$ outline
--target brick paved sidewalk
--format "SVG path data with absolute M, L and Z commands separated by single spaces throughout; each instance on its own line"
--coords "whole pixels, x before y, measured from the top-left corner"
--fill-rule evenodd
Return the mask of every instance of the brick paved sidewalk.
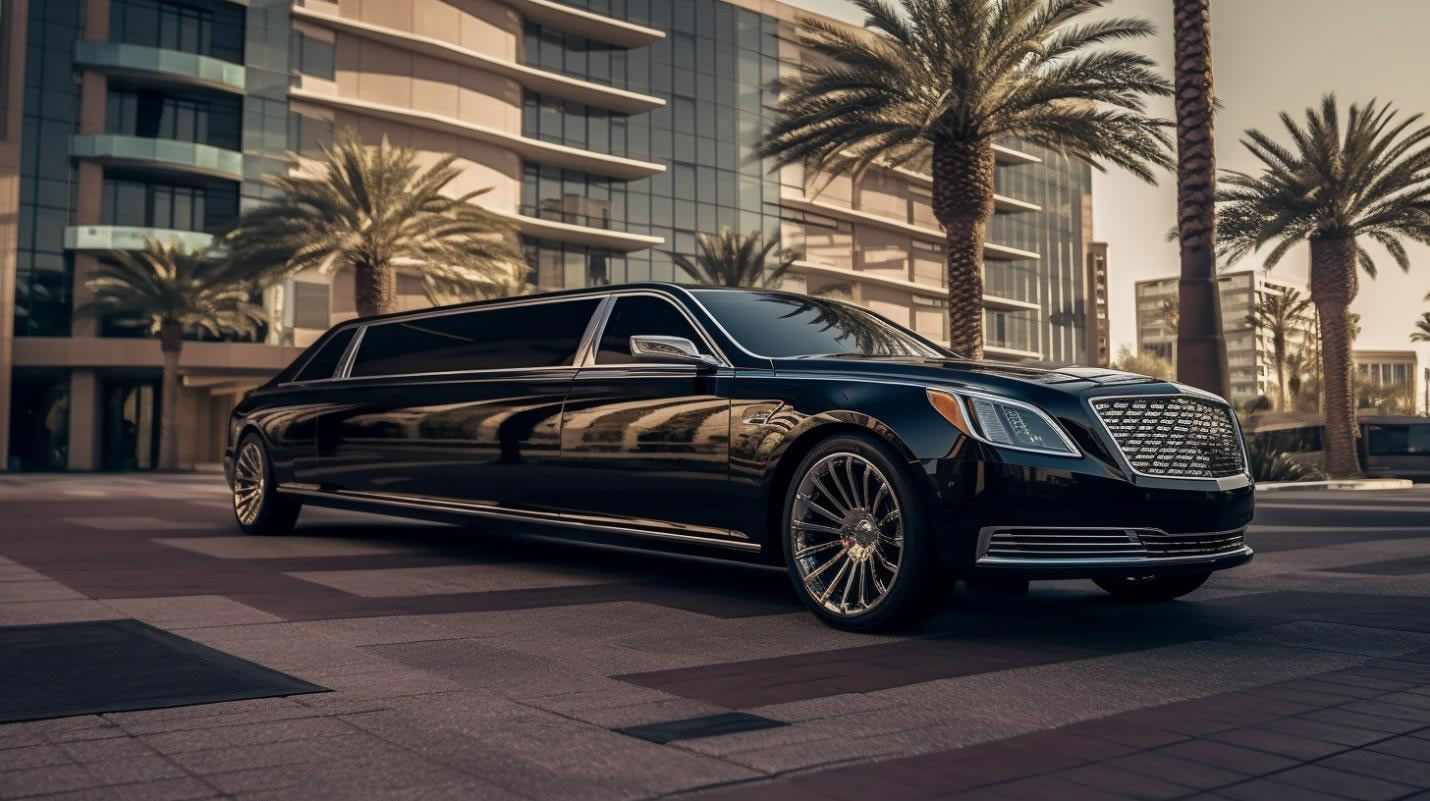
M 969 747 L 846 767 L 694 796 L 702 801 L 844 801 L 950 799 L 961 801 L 1157 801 L 1176 799 L 1243 801 L 1430 801 L 1430 650 L 1394 659 L 1370 660 L 1365 666 L 1130 712 Z

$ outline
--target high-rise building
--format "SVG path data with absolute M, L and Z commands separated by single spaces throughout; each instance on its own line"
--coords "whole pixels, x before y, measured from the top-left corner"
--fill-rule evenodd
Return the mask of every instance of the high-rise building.
M 1245 268 L 1220 273 L 1218 279 L 1223 331 L 1226 339 L 1232 402 L 1243 403 L 1264 395 L 1272 398 L 1276 396 L 1278 381 L 1270 333 L 1258 331 L 1251 321 L 1253 310 L 1261 298 L 1293 289 L 1307 297 L 1305 285 L 1273 277 L 1259 269 Z M 1161 357 L 1175 364 L 1177 332 L 1175 318 L 1178 299 L 1178 276 L 1138 281 L 1135 285 L 1137 340 L 1140 352 Z M 1287 339 L 1287 353 L 1300 352 L 1313 336 L 1308 323 L 1290 332 Z
M 111 323 L 73 314 L 85 298 L 84 281 L 110 250 L 138 248 L 146 235 L 203 245 L 238 213 L 273 193 L 263 176 L 301 168 L 288 154 L 312 155 L 341 125 L 418 150 L 425 163 L 455 153 L 461 172 L 453 190 L 490 189 L 479 201 L 517 223 L 535 284 L 545 289 L 647 280 L 681 280 L 670 254 L 694 252 L 697 233 L 728 229 L 777 236 L 800 257 L 785 287 L 808 292 L 839 288 L 856 301 L 936 339 L 947 339 L 943 234 L 932 214 L 930 176 L 903 170 L 874 170 L 856 182 L 771 168 L 754 150 L 776 113 L 771 80 L 801 69 L 798 22 L 805 13 L 771 0 L 9 0 L 0 4 L 0 110 L 0 355 L 1 466 L 14 470 L 142 469 L 155 464 L 160 356 L 157 341 Z M 989 357 L 1059 363 L 1096 361 L 1106 274 L 1090 264 L 1090 173 L 1087 165 L 1042 149 L 1004 141 L 997 149 L 997 210 L 986 245 L 985 323 Z M 354 314 L 351 275 L 300 275 L 264 293 L 270 324 L 259 342 L 190 340 L 181 358 L 181 463 L 218 461 L 227 411 L 242 392 L 264 380 L 331 324 Z M 416 276 L 400 276 L 398 290 L 404 308 L 428 303 Z

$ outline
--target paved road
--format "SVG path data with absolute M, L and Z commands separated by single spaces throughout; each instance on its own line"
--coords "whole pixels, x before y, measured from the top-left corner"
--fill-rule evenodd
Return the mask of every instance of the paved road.
M 904 636 L 860 636 L 831 631 L 798 609 L 780 572 L 526 539 L 482 537 L 461 530 L 330 511 L 305 511 L 297 537 L 242 538 L 231 527 L 224 488 L 213 476 L 0 478 L 0 625 L 131 618 L 328 688 L 327 693 L 0 725 L 0 798 L 290 799 L 343 798 L 635 799 L 673 796 L 718 799 L 866 799 L 940 797 L 1002 799 L 1428 799 L 1430 765 L 1430 489 L 1265 495 L 1250 539 L 1260 554 L 1251 565 L 1219 576 L 1185 601 L 1154 607 L 1115 604 L 1086 582 L 1036 584 L 1026 599 L 957 593 L 942 615 Z M 715 715 L 725 724 L 751 720 L 755 715 L 763 729 L 650 742 L 702 732 L 668 724 Z

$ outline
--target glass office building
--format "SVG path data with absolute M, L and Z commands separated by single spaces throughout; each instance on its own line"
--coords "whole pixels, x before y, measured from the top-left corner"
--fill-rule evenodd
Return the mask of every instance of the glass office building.
M 0 134 L 0 164 L 19 179 L 0 183 L 0 309 L 9 322 L 0 341 L 0 369 L 11 379 L 0 388 L 0 465 L 12 470 L 146 469 L 154 464 L 160 355 L 155 341 L 135 331 L 76 315 L 86 278 L 111 251 L 138 248 L 146 235 L 204 245 L 240 211 L 274 192 L 263 178 L 302 166 L 290 154 L 313 155 L 342 125 L 416 149 L 425 162 L 453 153 L 461 170 L 454 191 L 488 190 L 479 201 L 518 226 L 532 282 L 545 289 L 682 278 L 671 255 L 694 253 L 697 234 L 725 229 L 776 236 L 799 257 L 784 288 L 848 297 L 938 340 L 946 338 L 946 276 L 928 176 L 906 171 L 873 171 L 857 182 L 771 168 L 754 154 L 774 115 L 773 79 L 802 69 L 798 27 L 806 12 L 764 0 L 439 0 L 11 0 L 0 6 L 0 60 L 7 66 Z M 1088 352 L 1089 169 L 1049 152 L 1007 141 L 997 149 L 997 214 L 988 232 L 985 324 L 989 357 L 1057 363 L 1086 361 Z M 257 342 L 197 337 L 185 347 L 179 404 L 183 464 L 217 461 L 227 411 L 243 391 L 267 378 L 333 323 L 354 315 L 351 275 L 301 275 L 263 292 L 269 323 Z M 417 276 L 399 275 L 399 306 L 428 304 Z

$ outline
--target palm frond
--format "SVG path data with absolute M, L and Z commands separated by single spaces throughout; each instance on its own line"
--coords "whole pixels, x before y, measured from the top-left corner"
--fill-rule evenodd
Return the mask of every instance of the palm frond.
M 696 284 L 716 286 L 776 288 L 797 259 L 796 254 L 779 248 L 779 238 L 775 236 L 765 241 L 761 232 L 739 235 L 726 228 L 717 235 L 702 234 L 697 237 L 697 253 L 693 255 L 671 253 L 673 263 Z

